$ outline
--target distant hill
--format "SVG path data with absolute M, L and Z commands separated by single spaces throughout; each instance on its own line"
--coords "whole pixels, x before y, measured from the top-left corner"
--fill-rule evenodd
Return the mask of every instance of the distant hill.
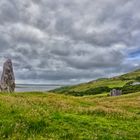
M 51 91 L 51 92 L 67 94 L 72 95 L 79 96 L 86 95 L 90 95 L 104 93 L 108 93 L 111 89 L 115 88 L 119 88 L 124 90 L 124 93 L 128 93 L 132 91 L 131 90 L 126 92 L 126 91 L 128 88 L 126 85 L 128 86 L 129 84 L 129 89 L 131 87 L 131 83 L 140 81 L 140 69 L 139 69 L 132 72 L 118 76 L 110 78 L 101 78 L 93 81 L 87 82 L 89 83 L 84 83 L 72 86 L 67 86 L 56 89 Z M 140 91 L 139 86 L 138 84 L 137 87 L 132 87 L 134 91 Z

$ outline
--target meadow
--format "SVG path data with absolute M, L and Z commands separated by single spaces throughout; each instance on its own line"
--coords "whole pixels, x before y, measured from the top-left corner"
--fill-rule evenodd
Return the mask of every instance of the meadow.
M 3 140 L 139 140 L 140 138 L 140 92 L 124 95 L 117 97 L 107 97 L 106 94 L 95 95 L 80 97 L 69 96 L 59 94 L 40 92 L 24 92 L 22 93 L 16 93 L 12 94 L 4 93 L 0 93 L 0 139 Z

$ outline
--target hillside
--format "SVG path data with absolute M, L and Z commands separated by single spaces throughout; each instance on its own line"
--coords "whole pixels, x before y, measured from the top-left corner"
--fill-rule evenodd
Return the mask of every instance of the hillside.
M 111 78 L 103 78 L 95 80 L 90 82 L 77 85 L 71 86 L 67 86 L 53 90 L 50 92 L 61 93 L 66 94 L 79 96 L 80 95 L 86 95 L 102 93 L 108 93 L 111 89 L 116 88 L 122 88 L 124 87 L 124 89 L 125 91 L 127 87 L 126 87 L 123 86 L 127 85 L 132 82 L 140 81 L 140 69 L 135 71 L 134 71 L 123 75 Z M 136 91 L 140 91 L 140 87 L 136 86 L 137 90 Z M 135 90 L 132 90 L 133 93 Z
M 66 140 L 133 140 L 139 140 L 140 138 L 140 92 L 132 94 L 125 95 L 118 97 L 91 96 L 80 97 L 68 96 L 56 94 L 50 93 L 52 94 L 40 93 L 33 92 L 31 93 L 0 94 L 0 139 L 3 140 Z

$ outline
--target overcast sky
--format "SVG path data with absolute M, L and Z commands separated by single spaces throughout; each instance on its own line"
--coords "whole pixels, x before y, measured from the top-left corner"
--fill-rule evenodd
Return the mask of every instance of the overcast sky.
M 3 63 L 7 58 L 11 58 L 13 62 L 15 75 L 17 84 L 18 83 L 78 83 L 92 80 L 101 77 L 109 77 L 140 68 L 140 0 L 0 0 L 0 70 L 1 72 Z

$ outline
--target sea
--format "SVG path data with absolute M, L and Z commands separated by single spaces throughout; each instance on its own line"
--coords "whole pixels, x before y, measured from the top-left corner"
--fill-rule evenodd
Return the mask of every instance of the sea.
M 16 88 L 15 91 L 18 92 L 23 92 L 38 91 L 43 91 L 43 92 L 51 90 L 62 87 L 63 86 L 65 85 L 56 85 L 42 84 L 16 84 Z

